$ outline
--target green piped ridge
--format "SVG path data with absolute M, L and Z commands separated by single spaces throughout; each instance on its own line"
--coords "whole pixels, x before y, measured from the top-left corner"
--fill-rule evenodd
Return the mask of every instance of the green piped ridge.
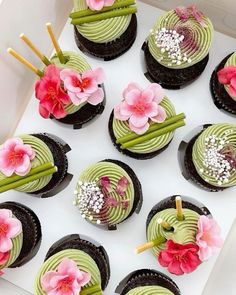
M 153 216 L 147 228 L 147 238 L 148 242 L 155 240 L 157 237 L 162 236 L 168 240 L 172 240 L 177 243 L 183 244 L 192 243 L 196 243 L 196 236 L 198 229 L 198 222 L 200 215 L 196 212 L 192 210 L 184 208 L 183 213 L 185 218 L 184 221 L 179 221 L 176 216 L 176 208 L 168 208 L 157 213 Z M 169 231 L 165 230 L 162 226 L 157 223 L 157 221 L 160 217 L 171 225 L 174 229 L 174 231 Z M 152 248 L 153 253 L 155 256 L 159 255 L 161 250 L 165 249 L 165 243 L 161 244 Z
M 78 31 L 82 36 L 91 41 L 97 43 L 107 43 L 115 40 L 119 38 L 127 29 L 130 23 L 132 15 L 128 15 L 124 16 L 116 17 L 100 21 L 93 22 L 89 23 L 85 23 L 81 25 L 77 25 L 76 27 Z M 75 11 L 79 11 L 84 10 L 88 8 L 85 0 L 74 0 L 74 9 Z M 114 3 L 119 2 L 123 0 L 118 0 Z
M 159 18 L 152 29 L 152 31 L 149 35 L 148 40 L 148 46 L 150 52 L 157 62 L 164 66 L 168 68 L 179 69 L 190 67 L 199 62 L 205 58 L 209 52 L 212 42 L 214 28 L 209 18 L 203 15 L 203 20 L 206 26 L 204 27 L 202 26 L 191 16 L 187 21 L 183 22 L 176 13 L 175 10 L 171 10 Z M 186 37 L 182 43 L 181 50 L 182 54 L 187 53 L 187 58 L 191 58 L 191 62 L 186 61 L 181 63 L 181 65 L 177 65 L 177 63 L 171 63 L 171 60 L 168 56 L 167 52 L 163 53 L 161 52 L 161 48 L 157 47 L 155 40 L 154 33 L 162 28 L 171 29 L 176 31 Z
M 96 263 L 92 258 L 92 257 L 83 251 L 75 249 L 69 249 L 58 252 L 45 261 L 41 268 L 40 269 L 35 280 L 35 286 L 34 284 L 35 294 L 40 295 L 46 295 L 42 288 L 41 281 L 42 278 L 44 274 L 50 271 L 56 271 L 59 265 L 62 261 L 62 260 L 66 258 L 75 261 L 75 262 L 80 270 L 91 274 L 91 279 L 89 283 L 85 285 L 82 289 L 88 287 L 95 285 L 101 285 L 101 277 L 99 269 Z
M 147 141 L 128 148 L 126 149 L 128 150 L 135 153 L 144 154 L 153 152 L 161 149 L 169 143 L 172 139 L 174 135 L 174 132 L 170 132 L 165 134 Z M 115 138 L 117 139 L 122 137 L 128 134 L 130 134 L 131 131 L 128 125 L 128 121 L 121 121 L 114 118 L 113 121 L 112 126 Z M 176 115 L 175 109 L 173 105 L 167 97 L 165 97 L 160 104 L 166 111 L 167 117 L 168 118 L 172 117 L 172 116 Z
M 166 288 L 159 286 L 151 285 L 147 285 L 149 286 L 143 286 L 137 287 L 129 291 L 126 295 L 175 295 L 171 291 Z

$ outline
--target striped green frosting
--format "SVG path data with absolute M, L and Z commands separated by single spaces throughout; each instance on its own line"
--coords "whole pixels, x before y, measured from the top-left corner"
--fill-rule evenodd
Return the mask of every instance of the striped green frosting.
M 40 139 L 34 136 L 24 134 L 26 135 L 21 135 L 18 137 L 23 140 L 24 144 L 26 144 L 30 145 L 35 152 L 35 158 L 32 160 L 31 165 L 32 163 L 32 168 L 34 168 L 45 163 L 50 162 L 54 163 L 53 155 L 52 154 L 48 146 Z M 52 175 L 48 175 L 36 180 L 28 183 L 24 185 L 17 188 L 16 190 L 22 192 L 30 193 L 41 189 L 47 185 L 50 181 L 52 177 Z M 1 180 L 7 177 L 0 172 L 0 180 Z
M 175 295 L 171 291 L 163 287 L 159 286 L 155 286 L 149 285 L 151 286 L 143 286 L 137 287 L 129 291 L 126 295 Z
M 12 244 L 13 244 L 8 261 L 3 265 L 0 265 L 0 269 L 3 269 L 8 267 L 12 265 L 16 260 L 19 256 L 22 248 L 23 242 L 23 233 L 22 231 L 19 235 L 12 239 Z M 13 218 L 16 218 L 14 215 Z
M 69 51 L 64 51 L 63 54 L 66 58 L 67 62 L 64 64 L 61 63 L 57 55 L 55 55 L 51 58 L 51 62 L 53 63 L 60 68 L 68 68 L 74 70 L 75 70 L 79 73 L 82 73 L 86 71 L 91 69 L 90 65 L 87 63 L 86 59 L 81 56 L 77 53 Z M 67 114 L 71 114 L 77 112 L 80 108 L 86 104 L 86 103 L 81 104 L 77 106 L 71 103 L 67 106 L 66 106 L 65 110 Z
M 187 21 L 183 22 L 176 13 L 175 10 L 171 10 L 158 19 L 153 28 L 148 38 L 148 44 L 149 50 L 153 57 L 162 65 L 169 68 L 178 69 L 186 68 L 195 64 L 199 62 L 206 57 L 209 52 L 212 43 L 213 33 L 213 26 L 209 18 L 203 15 L 203 20 L 206 26 L 205 27 L 201 26 L 191 15 Z M 186 53 L 187 58 L 191 60 L 182 61 L 180 65 L 177 64 L 177 62 L 173 63 L 167 52 L 162 53 L 161 48 L 157 46 L 155 38 L 155 33 L 163 28 L 170 30 L 174 30 L 179 34 L 184 36 L 184 40 L 180 43 L 180 47 L 182 55 Z
M 192 157 L 193 162 L 196 169 L 201 178 L 210 184 L 219 187 L 230 187 L 236 185 L 236 172 L 234 168 L 230 172 L 230 177 L 228 178 L 228 182 L 221 182 L 213 175 L 211 175 L 210 170 L 205 164 L 206 154 L 209 149 L 207 145 L 213 138 L 211 137 L 215 137 L 215 143 L 219 144 L 219 139 L 226 141 L 225 145 L 222 141 L 222 150 L 226 144 L 230 144 L 236 150 L 236 125 L 227 123 L 218 123 L 220 124 L 215 124 L 205 129 L 198 137 L 193 146 Z
M 120 204 L 116 207 L 112 207 L 110 206 L 106 215 L 107 216 L 102 216 L 98 215 L 101 222 L 101 224 L 115 225 L 121 222 L 128 217 L 133 207 L 134 199 L 134 188 L 132 180 L 126 171 L 118 165 L 111 162 L 106 162 L 102 161 L 88 167 L 80 176 L 79 181 L 85 182 L 89 182 L 96 181 L 105 176 L 109 177 L 111 183 L 112 191 L 109 195 L 119 202 L 127 199 L 129 200 L 129 206 L 125 210 Z M 122 198 L 115 190 L 118 182 L 124 175 L 129 182 L 127 189 L 124 196 Z M 78 182 L 77 187 L 77 191 L 80 192 L 80 186 Z M 91 222 L 96 222 L 96 220 L 87 220 Z
M 89 283 L 85 285 L 82 289 L 90 286 L 97 285 L 101 285 L 101 277 L 99 269 L 96 263 L 92 258 L 92 257 L 85 252 L 80 250 L 74 249 L 68 249 L 59 252 L 52 256 L 44 262 L 37 275 L 35 281 L 35 294 L 40 295 L 46 295 L 42 288 L 41 281 L 42 278 L 44 274 L 50 271 L 56 271 L 60 263 L 65 259 L 70 259 L 74 261 L 77 265 L 80 270 L 91 274 L 91 279 Z
M 141 154 L 150 153 L 161 149 L 169 143 L 172 139 L 174 135 L 174 132 L 170 132 L 168 133 L 160 136 L 147 141 L 136 145 L 127 149 L 128 150 L 132 152 Z M 113 131 L 116 138 L 117 139 L 126 135 L 130 133 L 131 131 L 130 129 L 127 121 L 121 121 L 117 119 L 113 118 Z M 173 105 L 167 97 L 165 97 L 160 104 L 166 111 L 167 117 L 168 118 L 172 117 L 172 116 L 176 115 L 175 109 Z
M 236 68 L 236 52 L 230 56 L 227 61 L 225 65 L 225 67 L 230 66 L 235 66 Z M 225 85 L 225 87 L 224 85 L 225 89 L 231 98 L 236 101 L 236 96 L 233 96 L 229 94 L 229 85 Z
M 172 240 L 177 243 L 183 244 L 192 243 L 196 243 L 196 236 L 198 229 L 198 222 L 200 215 L 196 212 L 192 210 L 184 208 L 183 213 L 185 218 L 184 221 L 179 221 L 176 216 L 176 208 L 170 208 L 159 212 L 154 215 L 149 224 L 147 228 L 147 240 L 152 241 L 156 239 L 161 236 L 165 237 L 168 240 Z M 160 217 L 171 225 L 174 229 L 174 231 L 169 231 L 165 230 L 162 226 L 157 223 L 157 221 Z M 161 250 L 165 249 L 165 243 L 162 244 L 154 247 L 153 246 L 152 250 L 155 256 L 159 254 Z
M 127 29 L 130 23 L 132 15 L 126 15 L 128 16 L 124 16 L 116 17 L 94 22 L 81 24 L 76 26 L 79 33 L 87 39 L 93 42 L 98 43 L 107 43 L 115 40 L 119 38 Z M 88 9 L 88 7 L 85 0 L 74 0 L 74 10 L 77 11 Z M 119 2 L 123 0 L 121 0 L 116 0 L 116 2 Z

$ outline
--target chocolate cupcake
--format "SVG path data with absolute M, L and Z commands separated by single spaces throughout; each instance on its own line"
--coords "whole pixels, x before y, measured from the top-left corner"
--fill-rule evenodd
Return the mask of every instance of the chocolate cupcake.
M 68 162 L 66 154 L 70 149 L 69 145 L 56 136 L 46 133 L 41 133 L 29 135 L 25 134 L 7 140 L 0 148 L 0 192 L 4 192 L 11 189 L 15 189 L 20 192 L 30 193 L 42 197 L 49 197 L 55 195 L 67 186 L 72 178 L 72 176 L 67 172 L 68 166 Z
M 123 93 L 123 100 L 120 104 L 116 105 L 110 116 L 109 123 L 109 131 L 111 139 L 115 147 L 122 153 L 133 158 L 142 160 L 153 158 L 168 147 L 173 138 L 175 129 L 185 125 L 184 120 L 185 116 L 183 113 L 176 115 L 175 108 L 168 98 L 164 96 L 164 92 L 161 86 L 155 83 L 150 84 L 146 89 L 142 89 L 137 83 L 130 83 L 125 89 Z
M 198 129 L 191 138 L 190 140 L 183 141 L 180 145 L 179 150 L 184 154 L 180 161 L 181 167 L 185 178 L 192 181 L 203 188 L 210 191 L 221 191 L 225 189 L 236 185 L 236 125 L 227 123 L 217 123 L 219 124 L 205 125 Z
M 204 70 L 207 64 L 209 57 L 209 50 L 211 46 L 213 33 L 213 27 L 211 21 L 193 5 L 186 7 L 179 7 L 174 10 L 169 11 L 157 20 L 142 48 L 144 52 L 147 73 L 145 74 L 148 79 L 162 85 L 162 87 L 170 89 L 178 89 L 196 79 Z
M 149 269 L 141 269 L 133 272 L 128 275 L 123 279 L 115 290 L 115 294 L 124 295 L 149 295 L 153 294 L 158 295 L 179 295 L 181 294 L 179 289 L 172 279 L 162 273 L 155 270 Z
M 75 40 L 77 45 L 81 51 L 103 59 L 106 61 L 114 59 L 125 53 L 132 45 L 136 39 L 137 29 L 137 19 L 135 14 L 138 9 L 132 4 L 135 4 L 135 0 L 108 0 L 104 1 L 82 0 L 74 0 L 74 11 L 70 16 L 72 19 L 72 23 L 74 27 Z
M 181 275 L 193 272 L 200 264 L 209 259 L 212 255 L 216 253 L 222 245 L 222 240 L 220 236 L 220 229 L 218 225 L 211 215 L 209 210 L 205 206 L 190 198 L 177 196 L 173 196 L 163 200 L 153 207 L 148 216 L 146 225 L 147 235 L 147 243 L 137 248 L 135 253 L 140 253 L 145 250 L 151 248 L 154 255 L 158 260 L 161 266 L 166 267 L 170 273 L 177 275 Z
M 210 82 L 210 88 L 213 100 L 216 106 L 220 109 L 222 109 L 231 114 L 236 115 L 236 83 L 233 81 L 236 81 L 236 52 L 229 55 L 221 61 L 212 74 Z
M 42 238 L 40 221 L 36 215 L 32 210 L 25 206 L 21 204 L 14 202 L 7 202 L 3 203 L 0 203 L 0 267 L 0 273 L 2 272 L 1 269 L 8 268 L 13 268 L 18 267 L 23 265 L 33 258 L 37 253 L 39 249 L 41 242 L 41 238 Z
M 44 263 L 39 271 L 35 281 L 35 294 L 42 295 L 50 294 L 51 291 L 57 291 L 61 288 L 70 291 L 73 287 L 74 294 L 102 294 L 102 292 L 107 286 L 110 276 L 110 270 L 109 259 L 105 249 L 101 245 L 87 237 L 76 234 L 69 235 L 56 242 L 49 250 L 46 256 Z M 53 285 L 53 278 L 58 278 L 57 283 Z
M 95 225 L 110 230 L 116 229 L 118 224 L 129 218 L 134 212 L 139 213 L 142 205 L 142 190 L 141 185 L 134 171 L 127 165 L 120 161 L 108 159 L 110 160 L 104 160 L 92 165 L 82 172 L 76 187 L 74 205 L 77 206 L 83 218 Z

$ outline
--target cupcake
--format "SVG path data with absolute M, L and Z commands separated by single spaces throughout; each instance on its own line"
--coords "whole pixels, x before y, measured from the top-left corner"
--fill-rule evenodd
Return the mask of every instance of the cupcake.
M 149 159 L 154 157 L 167 148 L 173 138 L 175 129 L 185 125 L 184 119 L 185 115 L 182 113 L 177 115 L 174 106 L 164 94 L 164 92 L 161 86 L 155 83 L 150 84 L 147 88 L 144 89 L 136 83 L 130 83 L 123 92 L 123 98 L 122 102 L 116 105 L 110 116 L 109 123 L 109 131 L 111 139 L 115 147 L 122 153 L 136 159 Z
M 149 269 L 141 269 L 133 272 L 126 276 L 120 283 L 116 289 L 115 292 L 116 295 L 152 295 L 150 294 L 157 295 L 179 295 L 181 294 L 179 289 L 172 279 L 162 273 L 155 270 Z
M 82 172 L 76 187 L 74 205 L 77 206 L 83 218 L 84 218 L 91 223 L 110 230 L 116 229 L 118 224 L 129 218 L 134 212 L 139 213 L 142 205 L 142 190 L 141 185 L 134 171 L 127 165 L 120 161 L 108 159 L 110 160 L 104 160 L 92 165 Z
M 203 188 L 212 191 L 220 191 L 236 185 L 236 125 L 227 123 L 217 123 L 219 124 L 205 125 L 200 128 L 188 142 L 184 142 L 183 158 L 180 162 L 183 171 L 185 171 L 184 176 Z M 179 149 L 181 149 L 182 142 Z
M 105 250 L 101 245 L 87 237 L 76 234 L 71 234 L 54 243 L 47 253 L 46 258 L 37 275 L 35 282 L 35 294 L 39 295 L 54 294 L 65 294 L 66 290 L 69 294 L 79 294 L 83 295 L 102 294 L 108 283 L 110 276 L 109 258 Z
M 103 59 L 106 61 L 116 58 L 126 52 L 132 45 L 136 39 L 137 29 L 137 19 L 135 14 L 138 10 L 134 5 L 136 0 L 97 0 L 99 1 L 91 0 L 74 0 L 74 11 L 70 16 L 72 19 L 72 24 L 74 25 L 75 39 L 77 45 L 81 51 Z
M 179 7 L 166 13 L 161 17 L 156 22 L 143 46 L 146 68 L 147 72 L 146 75 L 150 80 L 161 84 L 164 88 L 173 89 L 178 89 L 192 81 L 198 77 L 202 73 L 206 66 L 209 58 L 209 50 L 211 46 L 213 33 L 213 25 L 209 19 L 193 5 L 186 7 Z
M 236 52 L 229 55 L 221 61 L 212 74 L 210 82 L 210 88 L 213 100 L 216 106 L 220 109 L 222 109 L 236 116 L 236 58 Z
M 41 238 L 42 238 L 40 221 L 36 215 L 32 210 L 25 206 L 21 204 L 14 202 L 7 202 L 3 203 L 0 203 L 0 274 L 4 273 L 2 270 L 6 268 L 14 268 L 19 267 L 23 265 L 32 259 L 37 253 L 39 249 L 41 242 Z
M 46 25 L 56 51 L 56 53 L 50 60 L 37 50 L 37 54 L 46 66 L 41 70 L 36 68 L 17 53 L 9 47 L 8 52 L 18 59 L 40 77 L 35 84 L 35 95 L 39 102 L 39 113 L 43 118 L 48 119 L 48 118 L 55 119 L 62 123 L 72 125 L 74 129 L 79 129 L 103 112 L 105 105 L 105 93 L 103 84 L 104 80 L 104 72 L 102 68 L 92 69 L 85 59 L 78 54 L 70 51 L 61 51 L 61 50 L 52 30 L 51 24 L 47 23 Z M 32 49 L 32 42 L 23 34 L 19 35 L 31 48 L 35 53 L 35 45 Z
M 72 177 L 67 171 L 68 167 L 68 162 L 66 154 L 70 149 L 69 145 L 56 136 L 46 133 L 40 133 L 29 135 L 25 134 L 9 139 L 0 146 L 0 193 L 4 192 L 11 189 L 15 189 L 20 192 L 28 193 L 43 197 L 49 197 L 54 195 L 66 187 L 69 183 Z
M 173 196 L 163 200 L 153 207 L 148 216 L 146 225 L 147 235 L 147 243 L 137 248 L 135 253 L 139 253 L 147 249 L 152 248 L 152 251 L 161 266 L 166 268 L 171 273 L 177 275 L 181 275 L 190 273 L 197 269 L 200 264 L 208 260 L 211 256 L 217 252 L 222 245 L 222 240 L 220 236 L 220 229 L 218 225 L 211 215 L 208 209 L 203 205 L 190 198 L 177 196 Z

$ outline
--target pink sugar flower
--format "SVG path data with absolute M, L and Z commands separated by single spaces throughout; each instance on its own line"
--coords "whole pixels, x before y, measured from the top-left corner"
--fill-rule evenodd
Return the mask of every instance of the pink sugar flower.
M 224 84 L 229 86 L 229 94 L 232 96 L 236 97 L 236 66 L 228 66 L 218 71 L 217 76 L 218 74 L 218 79 L 221 84 Z
M 220 236 L 220 228 L 216 221 L 203 215 L 199 217 L 198 224 L 198 232 L 196 238 L 196 242 L 199 248 L 198 254 L 201 261 L 203 261 L 207 260 L 214 254 L 218 251 L 221 246 L 222 246 L 223 242 L 222 238 Z
M 53 65 L 49 65 L 44 72 L 44 76 L 40 80 L 36 82 L 35 87 L 35 92 L 36 98 L 40 100 L 39 107 L 39 111 L 40 115 L 44 118 L 49 118 L 51 114 L 58 119 L 62 118 L 66 116 L 65 107 L 71 103 L 70 99 L 68 95 L 62 87 L 60 77 L 60 69 Z
M 32 165 L 31 166 L 31 161 L 33 160 L 35 156 L 35 152 L 34 151 L 30 145 L 26 144 L 25 145 L 21 138 L 14 138 L 7 140 L 0 148 L 0 170 L 5 176 L 9 177 L 14 173 L 18 175 L 23 176 L 27 174 L 30 170 Z
M 160 103 L 164 97 L 164 92 L 161 86 L 155 83 L 150 84 L 147 88 L 143 90 L 138 84 L 134 83 L 130 83 L 124 90 L 123 95 L 124 100 L 114 108 L 114 117 L 119 120 L 124 121 L 128 120 L 130 129 L 138 134 L 143 134 L 148 130 L 149 126 L 149 120 L 159 123 L 163 122 L 166 118 L 166 113 L 164 108 L 160 104 Z
M 100 10 L 104 7 L 108 6 L 112 6 L 114 4 L 115 0 L 86 0 L 87 6 L 92 10 Z
M 64 83 L 64 88 L 66 89 L 69 96 L 74 105 L 79 105 L 83 103 L 87 102 L 93 105 L 96 105 L 103 101 L 104 97 L 104 90 L 98 85 L 103 83 L 104 79 L 104 71 L 100 68 L 95 69 L 87 71 L 81 74 L 73 70 L 69 69 L 65 69 L 61 71 L 60 76 L 61 79 Z
M 50 271 L 44 274 L 41 280 L 42 287 L 46 294 L 51 295 L 76 295 L 80 294 L 81 288 L 87 284 L 91 279 L 91 274 L 81 271 L 80 271 L 76 263 L 70 259 L 66 258 L 62 260 L 57 269 L 57 271 Z
M 0 252 L 7 252 L 12 249 L 13 244 L 11 239 L 14 238 L 19 235 L 22 231 L 22 227 L 21 222 L 17 219 L 12 217 L 12 213 L 10 210 L 4 209 L 0 209 Z

